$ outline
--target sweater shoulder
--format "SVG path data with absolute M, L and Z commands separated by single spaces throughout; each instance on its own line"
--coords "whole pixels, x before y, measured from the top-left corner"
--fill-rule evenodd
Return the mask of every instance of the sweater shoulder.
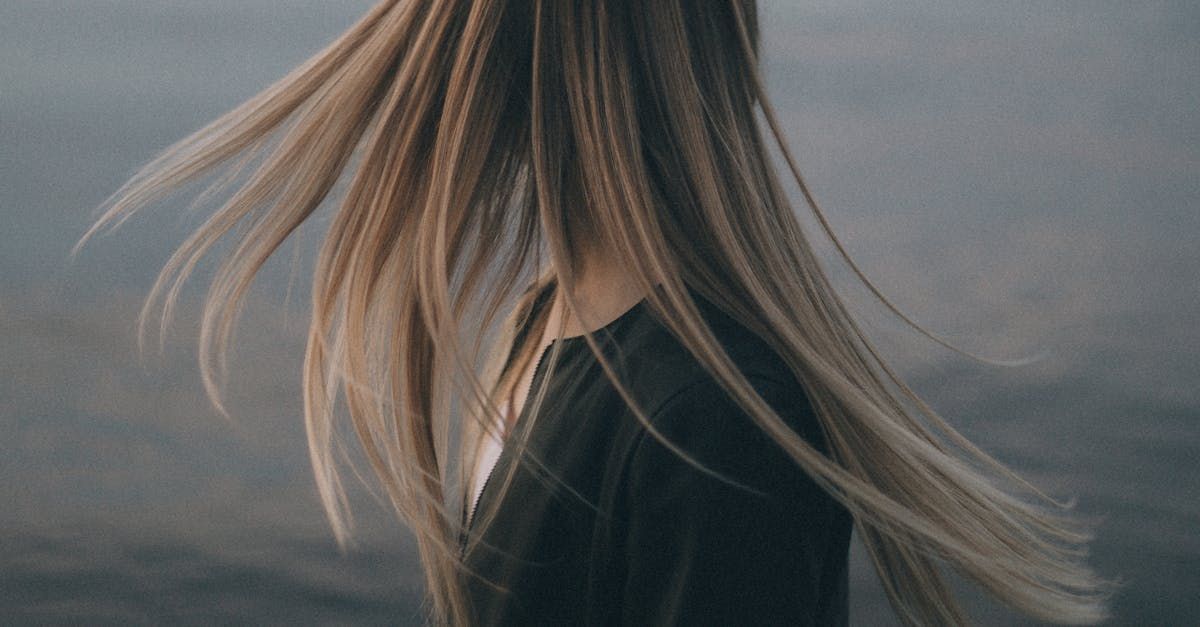
M 634 396 L 653 430 L 670 442 L 678 442 L 685 451 L 688 446 L 712 451 L 751 452 L 765 447 L 782 451 L 762 430 L 743 406 L 662 323 L 648 316 L 638 322 L 624 341 L 620 343 L 618 357 L 627 365 Z M 757 395 L 798 435 L 824 455 L 828 447 L 813 404 L 804 386 L 769 343 L 703 298 L 696 298 L 701 313 L 720 345 Z M 636 417 L 629 416 L 632 439 L 657 438 Z

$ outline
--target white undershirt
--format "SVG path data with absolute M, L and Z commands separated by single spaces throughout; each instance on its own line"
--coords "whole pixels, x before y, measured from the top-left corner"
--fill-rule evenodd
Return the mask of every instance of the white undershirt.
M 485 433 L 480 452 L 476 460 L 473 476 L 473 497 L 470 507 L 470 515 L 473 516 L 475 506 L 486 482 L 502 450 L 502 443 L 494 433 Z M 511 403 L 511 399 L 503 404 L 500 409 L 500 426 L 506 422 Z

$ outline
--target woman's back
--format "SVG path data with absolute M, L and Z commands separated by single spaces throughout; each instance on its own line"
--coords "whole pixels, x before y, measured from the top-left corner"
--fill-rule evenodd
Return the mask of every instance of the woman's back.
M 532 420 L 524 458 L 499 504 L 489 499 L 515 459 L 514 445 L 507 445 L 484 487 L 475 512 L 496 508 L 486 531 L 465 549 L 469 596 L 481 624 L 727 624 L 752 620 L 757 624 L 839 624 L 846 619 L 846 561 L 852 519 L 843 507 L 811 481 L 726 395 L 653 316 L 643 300 L 594 335 L 660 434 L 723 479 L 698 469 L 659 441 L 629 412 L 581 338 L 565 338 L 537 417 L 524 410 L 513 427 L 518 434 Z M 730 356 L 765 400 L 821 451 L 827 450 L 815 414 L 800 387 L 764 343 L 704 300 L 701 309 Z M 547 375 L 550 346 L 538 362 L 531 389 L 536 389 Z

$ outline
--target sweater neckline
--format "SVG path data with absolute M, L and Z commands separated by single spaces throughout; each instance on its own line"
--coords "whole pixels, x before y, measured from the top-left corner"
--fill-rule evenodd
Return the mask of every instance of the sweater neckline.
M 648 304 L 648 297 L 644 297 L 606 324 L 591 331 L 592 335 L 599 341 L 603 341 L 606 336 L 612 333 L 627 320 L 637 316 Z M 586 345 L 586 334 L 578 334 L 557 339 L 553 339 L 546 344 L 547 348 L 556 344 L 561 343 L 564 347 L 576 345 Z

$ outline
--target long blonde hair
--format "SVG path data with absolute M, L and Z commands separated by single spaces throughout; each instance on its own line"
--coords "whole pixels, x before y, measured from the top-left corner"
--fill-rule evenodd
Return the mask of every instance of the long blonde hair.
M 648 306 L 774 440 L 851 512 L 893 606 L 905 624 L 960 623 L 966 620 L 939 572 L 947 564 L 1010 606 L 1041 619 L 1082 624 L 1104 619 L 1109 586 L 1082 563 L 1089 534 L 1048 497 L 965 439 L 916 396 L 881 359 L 832 288 L 770 163 L 763 121 L 824 233 L 876 297 L 910 324 L 847 258 L 796 168 L 761 80 L 756 4 L 748 1 L 383 0 L 331 44 L 269 88 L 160 153 L 103 203 L 102 213 L 73 249 L 166 193 L 229 163 L 239 171 L 257 155 L 266 159 L 221 207 L 179 247 L 162 270 L 141 311 L 139 332 L 164 289 L 163 325 L 183 281 L 209 249 L 237 226 L 241 234 L 213 278 L 201 322 L 200 361 L 205 389 L 222 412 L 217 373 L 238 308 L 260 267 L 332 192 L 345 171 L 352 173 L 320 248 L 312 284 L 312 313 L 303 372 L 304 414 L 311 460 L 324 509 L 339 543 L 349 537 L 335 417 L 340 390 L 350 425 L 392 506 L 416 535 L 434 621 L 460 624 L 468 618 L 459 545 L 465 480 L 479 434 L 497 419 L 502 364 L 536 289 L 554 279 L 572 317 L 581 246 L 599 246 L 649 293 Z M 701 317 L 686 288 L 690 286 L 771 343 L 802 384 L 831 443 L 831 457 L 823 456 L 785 425 L 734 366 Z M 639 420 L 647 421 L 590 334 L 585 341 Z M 545 386 L 530 395 L 535 412 Z

